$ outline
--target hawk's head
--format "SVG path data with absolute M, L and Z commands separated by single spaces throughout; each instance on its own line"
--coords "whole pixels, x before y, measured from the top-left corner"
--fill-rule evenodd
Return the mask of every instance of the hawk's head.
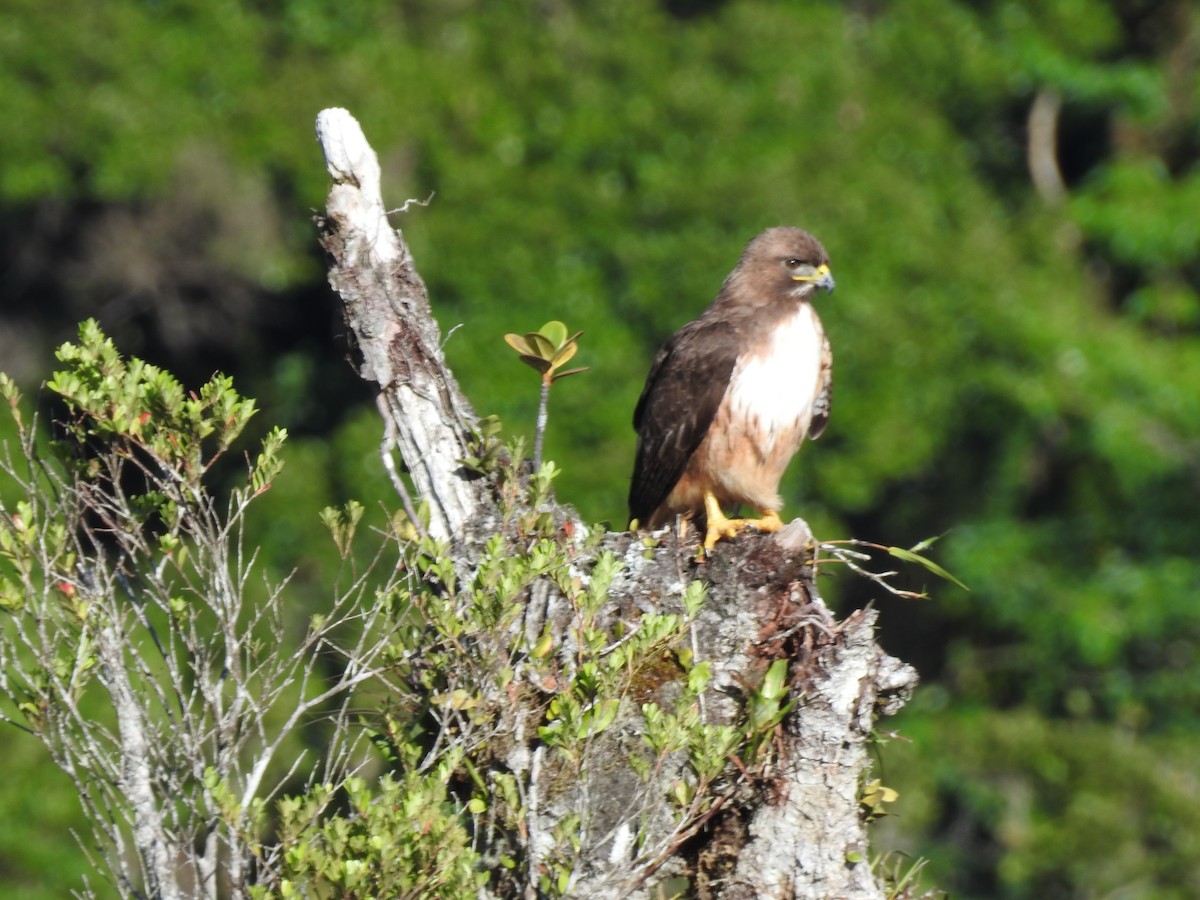
M 753 303 L 752 298 L 764 302 L 807 299 L 818 289 L 833 291 L 834 285 L 827 253 L 819 241 L 805 230 L 792 227 L 775 227 L 762 232 L 749 242 L 722 293 L 742 303 Z

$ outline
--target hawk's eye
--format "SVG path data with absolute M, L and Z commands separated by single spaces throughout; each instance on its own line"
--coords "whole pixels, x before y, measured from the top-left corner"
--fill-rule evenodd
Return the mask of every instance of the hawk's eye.
M 790 268 L 797 268 L 802 264 L 800 259 L 796 258 L 789 258 L 785 260 L 785 264 Z

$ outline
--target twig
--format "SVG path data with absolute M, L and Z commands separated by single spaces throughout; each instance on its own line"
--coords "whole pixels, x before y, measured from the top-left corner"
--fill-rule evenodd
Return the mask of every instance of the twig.
M 864 561 L 872 558 L 868 555 L 842 545 L 865 546 L 885 551 L 886 547 L 870 542 L 854 539 L 845 541 L 829 542 L 818 544 L 817 551 L 824 551 L 834 557 L 834 561 L 840 562 L 856 573 L 879 585 L 889 592 L 896 596 L 908 599 L 927 599 L 927 594 L 897 588 L 886 579 L 897 576 L 899 571 L 873 572 L 859 565 L 855 560 Z M 819 568 L 821 562 L 816 555 L 813 564 Z
M 420 200 L 412 198 L 407 199 L 401 207 L 395 209 L 387 210 L 385 214 L 390 215 L 400 213 L 406 213 L 412 205 L 423 207 L 428 207 L 435 195 L 435 192 L 430 192 L 429 196 L 424 200 Z
M 544 436 L 548 420 L 548 401 L 550 390 L 550 380 L 543 378 L 541 383 L 535 433 L 535 441 L 533 451 L 533 468 L 534 474 L 541 469 Z

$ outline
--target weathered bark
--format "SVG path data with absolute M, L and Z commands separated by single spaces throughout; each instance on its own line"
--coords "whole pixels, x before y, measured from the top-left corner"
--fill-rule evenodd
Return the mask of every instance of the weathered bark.
M 839 623 L 829 611 L 815 589 L 811 534 L 805 522 L 796 519 L 776 535 L 747 535 L 735 541 L 719 543 L 707 562 L 695 562 L 696 539 L 682 542 L 671 532 L 649 560 L 641 539 L 629 534 L 608 535 L 604 546 L 620 553 L 625 566 L 611 590 L 613 613 L 682 611 L 678 599 L 688 581 L 698 577 L 708 585 L 708 596 L 696 620 L 692 639 L 698 659 L 711 661 L 714 675 L 705 696 L 705 713 L 711 725 L 738 722 L 746 697 L 775 659 L 788 659 L 793 707 L 776 736 L 773 760 L 759 773 L 739 784 L 697 835 L 677 833 L 669 804 L 646 805 L 646 786 L 629 773 L 603 765 L 543 807 L 550 820 L 584 808 L 595 840 L 578 873 L 575 897 L 658 897 L 653 884 L 667 876 L 687 877 L 697 896 L 728 898 L 797 897 L 873 898 L 882 896 L 869 871 L 866 829 L 858 798 L 869 761 L 866 746 L 877 716 L 898 712 L 916 684 L 915 670 L 883 652 L 873 639 L 874 611 L 856 611 Z M 679 686 L 668 679 L 646 685 L 631 698 L 591 754 L 598 760 L 620 760 L 639 736 L 636 727 L 638 705 L 650 699 L 666 707 Z M 613 857 L 621 829 L 633 809 L 652 824 L 640 859 Z M 680 773 L 664 767 L 659 784 L 668 786 Z
M 479 514 L 485 498 L 481 485 L 457 462 L 468 455 L 474 412 L 454 381 L 447 376 L 438 327 L 430 312 L 426 290 L 399 232 L 391 226 L 380 194 L 380 164 L 357 123 L 345 109 L 327 109 L 318 114 L 317 132 L 333 182 L 322 224 L 322 243 L 332 259 L 329 282 L 342 298 L 346 317 L 361 356 L 360 375 L 379 388 L 381 411 L 421 498 L 429 502 L 429 532 L 438 539 L 455 537 Z
M 874 612 L 859 611 L 838 622 L 822 602 L 815 585 L 812 535 L 799 519 L 776 535 L 749 535 L 719 544 L 706 562 L 696 562 L 695 547 L 668 531 L 649 555 L 639 535 L 606 534 L 599 548 L 614 553 L 624 565 L 612 585 L 605 616 L 626 621 L 648 612 L 679 612 L 684 588 L 696 578 L 706 583 L 709 595 L 689 635 L 697 658 L 714 667 L 701 707 L 706 721 L 716 724 L 739 722 L 748 695 L 775 659 L 788 659 L 792 703 L 765 768 L 730 780 L 720 805 L 683 824 L 667 790 L 678 773 L 668 762 L 648 786 L 625 765 L 629 749 L 640 742 L 638 714 L 645 701 L 668 707 L 684 674 L 668 666 L 633 685 L 612 725 L 597 737 L 582 764 L 568 765 L 545 750 L 518 720 L 506 733 L 517 736 L 501 749 L 508 769 L 528 780 L 528 851 L 534 862 L 554 824 L 577 812 L 584 830 L 570 885 L 572 897 L 657 897 L 655 886 L 667 877 L 684 877 L 701 897 L 882 897 L 867 864 L 867 834 L 858 794 L 869 763 L 866 747 L 876 716 L 897 711 L 917 683 L 914 669 L 886 655 L 873 639 Z M 403 241 L 386 221 L 378 194 L 379 167 L 353 119 L 343 110 L 327 110 L 318 118 L 318 131 L 335 183 L 329 199 L 324 245 L 333 257 L 332 283 L 346 302 L 347 318 L 363 352 L 363 375 L 380 386 L 390 429 L 405 437 L 401 448 L 420 496 L 442 512 L 437 527 L 456 537 L 469 520 L 490 521 L 492 500 L 481 483 L 464 480 L 457 466 L 471 412 L 438 352 L 437 329 Z M 571 614 L 552 585 L 542 580 L 531 592 L 525 632 L 565 634 Z M 514 707 L 513 718 L 528 717 L 529 711 Z M 467 555 L 475 544 L 458 543 Z

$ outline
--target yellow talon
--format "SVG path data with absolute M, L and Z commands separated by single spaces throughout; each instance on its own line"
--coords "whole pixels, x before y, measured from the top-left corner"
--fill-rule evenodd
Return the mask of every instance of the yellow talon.
M 782 529 L 783 523 L 778 513 L 773 510 L 761 510 L 761 518 L 754 520 L 747 520 L 748 523 L 758 531 L 766 533 L 775 533 Z
M 749 527 L 764 533 L 778 532 L 783 526 L 782 520 L 775 510 L 762 510 L 760 519 L 737 518 L 731 519 L 725 516 L 715 496 L 710 492 L 706 492 L 704 498 L 707 523 L 704 547 L 706 553 L 712 549 L 719 540 L 736 536 Z
M 704 548 L 706 552 L 710 551 L 719 539 L 736 537 L 746 526 L 746 519 L 728 519 L 721 510 L 719 504 L 711 494 L 705 494 L 706 518 L 706 534 L 704 542 Z

